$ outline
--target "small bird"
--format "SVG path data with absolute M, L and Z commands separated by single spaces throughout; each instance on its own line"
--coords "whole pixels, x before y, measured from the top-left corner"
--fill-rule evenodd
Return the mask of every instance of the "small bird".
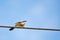
M 17 22 L 15 26 L 16 27 L 24 27 L 25 26 L 25 22 L 27 21 L 20 21 L 22 22 Z M 15 28 L 13 27 L 9 29 L 11 31 Z

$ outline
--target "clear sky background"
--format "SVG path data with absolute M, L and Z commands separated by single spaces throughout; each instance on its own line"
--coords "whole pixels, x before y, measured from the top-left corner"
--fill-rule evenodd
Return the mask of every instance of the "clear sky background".
M 55 28 L 60 28 L 60 0 L 0 0 L 0 25 L 4 25 L 5 27 L 5 25 L 10 26 L 14 26 L 16 22 L 26 20 L 27 22 L 25 26 L 27 27 L 31 26 L 29 27 L 43 27 L 52 28 L 50 27 Z M 40 30 L 34 30 L 20 29 L 14 29 L 13 31 L 9 31 L 9 29 L 1 28 L 0 29 L 0 40 L 60 40 L 60 32 L 54 31 L 46 31 L 42 30 L 44 31 Z

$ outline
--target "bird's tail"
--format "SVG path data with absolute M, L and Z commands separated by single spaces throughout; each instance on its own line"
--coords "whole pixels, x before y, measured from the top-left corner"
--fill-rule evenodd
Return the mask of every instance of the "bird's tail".
M 8 30 L 11 31 L 14 29 L 14 28 L 13 27 Z

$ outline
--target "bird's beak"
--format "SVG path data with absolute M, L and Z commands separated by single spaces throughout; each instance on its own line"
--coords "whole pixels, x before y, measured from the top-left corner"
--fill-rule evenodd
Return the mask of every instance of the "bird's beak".
M 28 22 L 26 21 L 21 21 L 24 22 Z

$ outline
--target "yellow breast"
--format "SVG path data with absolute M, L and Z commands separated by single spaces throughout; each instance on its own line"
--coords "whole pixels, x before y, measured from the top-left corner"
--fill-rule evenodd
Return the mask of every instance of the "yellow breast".
M 19 23 L 15 23 L 17 24 L 14 26 L 19 27 L 24 27 L 25 23 L 23 22 Z

